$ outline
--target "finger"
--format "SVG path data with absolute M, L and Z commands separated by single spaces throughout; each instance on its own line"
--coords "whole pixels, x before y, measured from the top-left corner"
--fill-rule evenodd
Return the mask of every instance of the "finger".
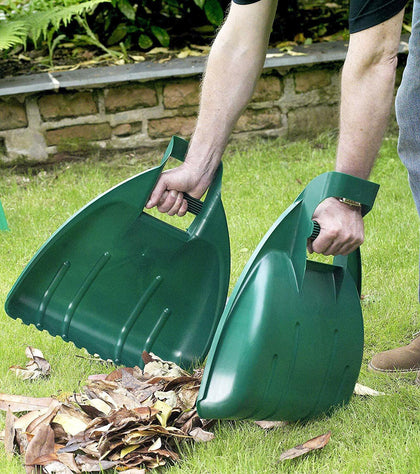
M 166 189 L 166 185 L 165 181 L 161 177 L 158 181 L 153 190 L 145 207 L 148 209 L 150 209 L 156 206 L 162 201 L 164 200 L 163 195 L 167 192 Z
M 173 216 L 177 214 L 183 203 L 183 193 L 177 193 L 177 197 L 175 202 L 171 208 L 171 209 L 168 210 L 167 213 L 169 216 Z
M 354 238 L 353 237 L 346 239 L 336 238 L 335 240 L 331 240 L 325 241 L 321 243 L 314 241 L 312 245 L 313 249 L 316 253 L 320 253 L 324 255 L 347 255 L 355 250 L 362 244 L 363 240 L 360 238 Z
M 187 213 L 188 209 L 188 202 L 184 199 L 183 198 L 183 202 L 177 214 L 178 214 L 179 217 L 182 217 Z
M 307 242 L 307 250 L 309 254 L 312 254 L 314 251 L 312 246 L 312 242 L 314 242 L 310 239 L 308 239 Z
M 171 209 L 174 205 L 178 197 L 178 192 L 174 190 L 170 190 L 172 191 L 167 192 L 166 197 L 159 202 L 157 207 L 159 212 L 166 213 L 171 210 Z

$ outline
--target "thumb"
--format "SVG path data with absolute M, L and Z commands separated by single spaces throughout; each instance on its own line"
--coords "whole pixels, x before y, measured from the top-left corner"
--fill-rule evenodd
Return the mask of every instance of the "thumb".
M 158 180 L 153 190 L 145 207 L 148 209 L 150 209 L 156 206 L 160 201 L 167 188 L 167 185 L 163 175 L 161 175 Z

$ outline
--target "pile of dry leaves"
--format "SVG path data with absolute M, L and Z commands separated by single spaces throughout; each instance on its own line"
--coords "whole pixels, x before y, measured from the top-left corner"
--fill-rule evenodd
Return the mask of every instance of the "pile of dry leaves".
M 17 451 L 24 460 L 27 474 L 35 472 L 66 474 L 103 471 L 109 469 L 140 474 L 179 459 L 177 449 L 179 440 L 209 441 L 215 436 L 206 429 L 212 424 L 212 420 L 201 420 L 196 411 L 196 401 L 202 376 L 202 369 L 196 370 L 192 375 L 171 362 L 164 361 L 155 355 L 143 352 L 143 360 L 145 365 L 143 371 L 138 367 L 117 369 L 110 373 L 91 376 L 81 393 L 51 398 L 37 398 L 14 395 L 0 394 L 0 410 L 7 411 L 5 429 L 0 436 L 10 457 Z M 19 379 L 30 380 L 49 376 L 51 368 L 40 350 L 27 346 L 26 353 L 29 360 L 25 367 L 14 366 L 10 368 Z M 281 453 L 279 462 L 295 458 L 325 447 L 330 440 L 331 432 L 327 432 Z M 353 393 L 363 396 L 376 396 L 385 394 L 357 384 Z M 257 425 L 266 430 L 285 426 L 288 422 L 274 421 L 256 421 Z M 22 414 L 18 418 L 14 413 Z
M 64 398 L 35 398 L 0 394 L 0 409 L 7 411 L 5 429 L 3 435 L 6 452 L 12 455 L 17 450 L 24 459 L 27 473 L 38 472 L 65 474 L 99 471 L 114 468 L 139 473 L 164 465 L 169 461 L 177 461 L 179 457 L 176 451 L 176 440 L 187 439 L 198 441 L 208 441 L 215 436 L 206 430 L 212 422 L 198 418 L 195 405 L 202 374 L 200 369 L 191 375 L 173 363 L 163 361 L 153 354 L 143 353 L 145 366 L 142 371 L 139 367 L 118 369 L 107 375 L 93 375 L 81 392 Z M 13 413 L 26 413 L 17 418 Z

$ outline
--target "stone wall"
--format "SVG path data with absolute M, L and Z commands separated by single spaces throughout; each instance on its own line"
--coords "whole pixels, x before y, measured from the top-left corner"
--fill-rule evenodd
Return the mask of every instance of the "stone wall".
M 53 161 L 74 155 L 82 156 L 94 148 L 109 150 L 134 150 L 167 145 L 169 137 L 176 134 L 188 139 L 192 134 L 198 110 L 201 74 L 196 72 L 178 77 L 172 76 L 168 73 L 168 77 L 133 81 L 127 76 L 127 80 L 114 83 L 60 87 L 56 90 L 35 90 L 29 93 L 1 94 L 0 101 L 0 162 L 6 165 L 24 161 L 33 162 Z M 293 67 L 286 65 L 272 68 L 266 65 L 251 102 L 240 118 L 234 130 L 233 139 L 246 138 L 257 136 L 269 137 L 282 136 L 292 139 L 313 136 L 325 130 L 338 127 L 339 78 L 342 61 L 337 61 Z
M 200 81 L 199 77 L 122 84 L 114 87 L 46 92 L 0 98 L 0 159 L 5 163 L 24 159 L 32 161 L 44 161 L 66 152 L 82 153 L 92 147 L 115 149 L 135 149 L 167 143 L 169 137 L 175 134 L 188 138 L 193 131 L 198 109 Z M 251 103 L 240 118 L 234 131 L 234 136 L 243 137 L 251 135 L 296 137 L 312 135 L 328 128 L 337 126 L 337 108 L 339 88 L 339 67 L 323 69 L 311 68 L 284 73 L 274 70 L 264 74 L 259 81 Z

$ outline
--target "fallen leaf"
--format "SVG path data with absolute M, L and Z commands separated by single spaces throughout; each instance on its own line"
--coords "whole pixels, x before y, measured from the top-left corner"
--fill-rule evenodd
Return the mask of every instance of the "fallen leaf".
M 25 367 L 14 365 L 9 368 L 19 378 L 25 380 L 32 380 L 36 379 L 40 377 L 46 377 L 50 375 L 51 367 L 44 357 L 42 352 L 38 349 L 34 348 L 30 346 L 27 346 L 25 353 L 29 361 L 27 362 Z
M 31 411 L 23 415 L 16 419 L 15 426 L 17 430 L 27 431 L 27 428 L 31 422 L 43 415 L 47 412 L 47 409 L 43 409 L 41 410 L 37 410 Z
M 7 459 L 11 459 L 14 451 L 14 443 L 16 431 L 15 424 L 17 417 L 15 417 L 10 409 L 8 409 L 6 414 L 5 427 L 4 442 Z
M 106 415 L 108 415 L 111 411 L 112 410 L 109 404 L 108 404 L 104 401 L 98 398 L 96 398 L 88 400 L 88 404 Z
M 55 461 L 43 467 L 43 471 L 48 474 L 73 474 L 74 471 L 73 471 L 68 467 L 64 464 L 58 461 Z M 75 472 L 80 472 L 80 470 L 79 470 Z
M 172 362 L 164 361 L 154 354 L 149 352 L 147 359 L 143 359 L 145 364 L 144 370 L 144 374 L 150 377 L 155 377 L 159 376 L 164 377 L 174 377 L 189 376 L 188 372 L 183 370 L 176 364 Z M 142 356 L 144 358 L 144 352 Z
M 59 424 L 62 426 L 65 432 L 73 436 L 82 431 L 86 429 L 87 425 L 84 421 L 79 418 L 68 413 L 57 413 L 52 422 Z
M 256 424 L 260 427 L 266 430 L 270 430 L 275 428 L 282 427 L 286 426 L 288 423 L 287 421 L 271 421 L 263 420 L 261 421 L 255 421 L 255 425 Z
M 124 373 L 128 374 L 133 375 L 135 369 L 131 368 L 119 368 L 114 370 L 106 376 L 106 380 L 111 381 L 117 380 L 121 380 L 123 376 Z
M 45 424 L 40 427 L 35 435 L 29 443 L 25 455 L 25 465 L 27 468 L 27 471 L 31 472 L 33 470 L 28 468 L 34 465 L 34 460 L 44 455 L 50 454 L 54 452 L 54 433 L 51 427 Z
M 205 431 L 202 428 L 198 427 L 190 431 L 189 435 L 197 442 L 207 442 L 212 440 L 215 436 L 213 433 Z
M 57 456 L 59 461 L 60 462 L 69 468 L 74 472 L 76 473 L 80 473 L 80 471 L 75 461 L 75 456 L 71 453 L 61 453 L 57 452 Z
M 154 392 L 154 396 L 159 400 L 163 401 L 164 402 L 172 408 L 176 408 L 178 401 L 176 394 L 173 390 L 170 391 L 156 391 Z
M 180 425 L 180 428 L 184 433 L 189 434 L 194 428 L 202 426 L 202 422 L 200 418 L 197 413 L 196 409 L 195 409 L 190 412 L 188 412 L 189 417 L 187 419 L 186 417 L 182 418 L 182 414 L 180 420 L 177 419 L 175 422 Z
M 123 458 L 128 454 L 135 450 L 141 446 L 141 444 L 135 444 L 126 447 L 121 450 L 119 457 L 122 458 Z
M 417 371 L 417 377 L 416 375 L 415 383 L 416 385 L 420 385 L 420 370 L 418 373 Z
M 144 469 L 140 469 L 135 468 L 131 469 L 125 470 L 124 469 L 123 474 L 146 474 L 146 470 Z
M 353 393 L 356 395 L 363 396 L 376 396 L 387 395 L 383 392 L 380 392 L 363 385 L 356 383 L 354 389 Z
M 170 416 L 172 412 L 172 407 L 170 406 L 166 403 L 160 400 L 157 400 L 155 404 L 152 406 L 156 409 L 160 411 L 159 412 L 156 416 L 163 427 L 166 427 L 168 419 Z
M 324 434 L 311 439 L 307 441 L 303 444 L 298 445 L 282 453 L 280 457 L 280 462 L 288 459 L 292 459 L 303 455 L 314 450 L 320 449 L 324 447 L 329 442 L 331 435 L 331 431 Z
M 164 53 L 168 53 L 172 52 L 167 48 L 163 47 L 156 47 L 152 49 L 146 54 L 151 55 L 160 54 Z
M 138 367 L 118 369 L 105 377 L 101 375 L 89 381 L 80 393 L 62 393 L 60 400 L 52 398 L 42 400 L 0 394 L 0 403 L 5 410 L 9 410 L 7 425 L 8 433 L 8 451 L 17 450 L 26 461 L 28 473 L 42 466 L 43 472 L 63 474 L 100 471 L 114 468 L 127 472 L 131 469 L 138 473 L 164 466 L 168 461 L 179 461 L 179 455 L 174 451 L 179 439 L 192 439 L 201 442 L 211 440 L 215 435 L 205 430 L 214 420 L 201 420 L 197 413 L 195 403 L 203 371 L 198 369 L 191 375 L 172 362 L 165 361 L 153 354 L 143 353 L 145 371 Z M 27 350 L 33 362 L 42 354 L 31 348 Z M 15 409 L 27 413 L 16 419 L 11 412 Z
M 192 56 L 193 57 L 198 57 L 203 55 L 203 52 L 193 50 L 187 47 L 184 47 L 177 55 L 176 53 L 176 57 L 181 59 Z
M 86 455 L 77 455 L 75 459 L 77 464 L 82 472 L 86 471 L 87 472 L 95 472 L 99 471 L 101 472 L 111 468 L 115 467 L 118 463 L 114 461 L 99 460 L 93 459 Z
M 41 415 L 32 421 L 27 427 L 26 431 L 35 435 L 38 429 L 43 426 L 48 425 L 55 416 L 61 406 L 61 403 L 53 399 L 46 411 Z
M 88 376 L 88 380 L 92 381 L 101 380 L 106 380 L 108 375 L 109 374 L 96 374 Z
M 154 451 L 159 450 L 162 446 L 162 441 L 160 437 L 158 437 L 148 449 L 148 451 Z
M 129 57 L 135 61 L 138 62 L 142 62 L 146 60 L 147 59 L 143 56 L 137 55 L 131 55 L 130 53 Z

